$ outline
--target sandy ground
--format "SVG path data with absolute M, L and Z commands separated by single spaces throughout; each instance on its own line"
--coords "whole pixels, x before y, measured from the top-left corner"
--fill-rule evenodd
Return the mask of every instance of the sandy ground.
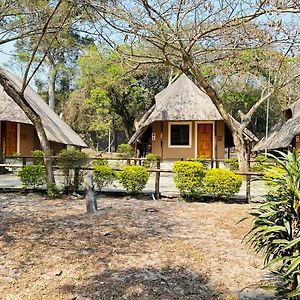
M 85 214 L 85 200 L 72 198 L 53 200 L 47 200 L 44 196 L 35 194 L 0 194 L 0 299 L 71 299 L 75 300 L 100 299 L 222 299 L 226 300 L 249 299 L 275 299 L 271 295 L 257 287 L 265 281 L 266 272 L 261 270 L 261 258 L 255 256 L 241 240 L 250 228 L 250 219 L 241 223 L 237 222 L 248 215 L 249 205 L 243 204 L 167 202 L 126 198 L 99 198 L 99 212 L 93 216 Z

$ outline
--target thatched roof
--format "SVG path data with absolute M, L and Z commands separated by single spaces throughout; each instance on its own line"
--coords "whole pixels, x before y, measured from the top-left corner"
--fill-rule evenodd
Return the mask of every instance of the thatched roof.
M 76 133 L 53 111 L 49 107 L 45 102 L 32 88 L 28 86 L 25 91 L 25 96 L 27 100 L 36 113 L 39 115 L 42 121 L 48 140 L 60 143 L 84 147 L 87 147 L 86 143 L 82 140 L 80 136 Z M 8 96 L 0 84 L 0 121 L 8 121 L 28 124 L 32 124 L 21 108 Z M 20 89 L 22 85 L 22 81 L 16 76 L 0 67 L 2 72 L 5 73 L 13 85 L 18 89 Z
M 224 120 L 208 95 L 194 84 L 185 74 L 181 74 L 177 80 L 155 96 L 155 103 L 139 122 L 138 129 L 128 142 L 132 145 L 145 131 L 149 125 L 156 121 L 207 121 Z M 248 129 L 246 134 L 249 139 L 253 140 L 257 139 Z
M 290 115 L 291 118 L 287 120 L 283 120 L 276 124 L 270 131 L 267 139 L 265 137 L 259 141 L 259 143 L 254 147 L 252 151 L 272 150 L 286 148 L 292 144 L 293 139 L 296 135 L 300 134 L 300 99 L 294 103 L 285 110 L 286 115 Z

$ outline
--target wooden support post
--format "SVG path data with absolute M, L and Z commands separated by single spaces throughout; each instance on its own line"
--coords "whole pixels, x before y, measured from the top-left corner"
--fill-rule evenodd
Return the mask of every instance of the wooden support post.
M 211 162 L 211 168 L 215 167 L 214 166 L 214 161 L 212 157 Z
M 127 159 L 127 165 L 130 166 L 131 164 L 131 159 Z
M 158 199 L 160 198 L 160 172 L 161 171 L 156 171 L 155 176 L 155 198 Z M 160 168 L 160 159 L 157 159 L 157 169 L 159 170 Z
M 22 166 L 26 166 L 26 157 L 22 157 Z

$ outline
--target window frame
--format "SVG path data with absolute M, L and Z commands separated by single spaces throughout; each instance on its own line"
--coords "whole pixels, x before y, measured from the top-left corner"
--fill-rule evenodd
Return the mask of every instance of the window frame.
M 183 122 L 179 121 L 181 122 L 168 122 L 168 147 L 171 148 L 191 148 L 192 146 L 192 122 Z M 171 142 L 171 126 L 174 125 L 188 125 L 189 127 L 189 145 L 172 145 Z

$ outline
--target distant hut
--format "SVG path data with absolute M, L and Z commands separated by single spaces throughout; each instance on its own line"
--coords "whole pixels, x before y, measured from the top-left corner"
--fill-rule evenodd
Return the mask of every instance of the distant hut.
M 190 158 L 200 156 L 204 156 L 208 158 L 219 159 L 224 158 L 225 148 L 234 146 L 232 136 L 222 117 L 210 98 L 204 91 L 200 89 L 183 73 L 177 80 L 155 96 L 156 103 L 143 117 L 139 123 L 139 127 L 129 142 L 139 150 L 140 156 L 144 156 L 148 152 L 159 154 L 163 159 L 169 159 Z M 251 141 L 258 141 L 256 137 L 248 130 L 244 131 L 245 138 Z
M 267 138 L 265 137 L 258 142 L 255 146 L 252 151 L 258 152 L 268 150 L 266 151 L 279 150 L 287 150 L 293 148 L 300 148 L 300 100 L 298 100 L 283 111 L 283 115 L 282 120 L 275 125 L 270 131 Z
M 30 155 L 32 150 L 41 148 L 37 134 L 31 122 L 20 107 L 8 96 L 0 84 L 0 136 L 1 148 L 3 155 L 8 156 L 18 153 L 24 155 Z M 49 107 L 45 102 L 31 87 L 27 87 L 25 91 L 25 96 L 27 100 L 36 113 L 40 116 L 43 125 L 52 150 L 54 154 L 56 153 L 67 145 L 72 145 L 80 147 L 87 147 L 86 143 L 53 111 Z M 22 81 L 14 75 L 9 72 L 4 70 L 9 79 L 16 87 L 21 88 L 22 84 Z

